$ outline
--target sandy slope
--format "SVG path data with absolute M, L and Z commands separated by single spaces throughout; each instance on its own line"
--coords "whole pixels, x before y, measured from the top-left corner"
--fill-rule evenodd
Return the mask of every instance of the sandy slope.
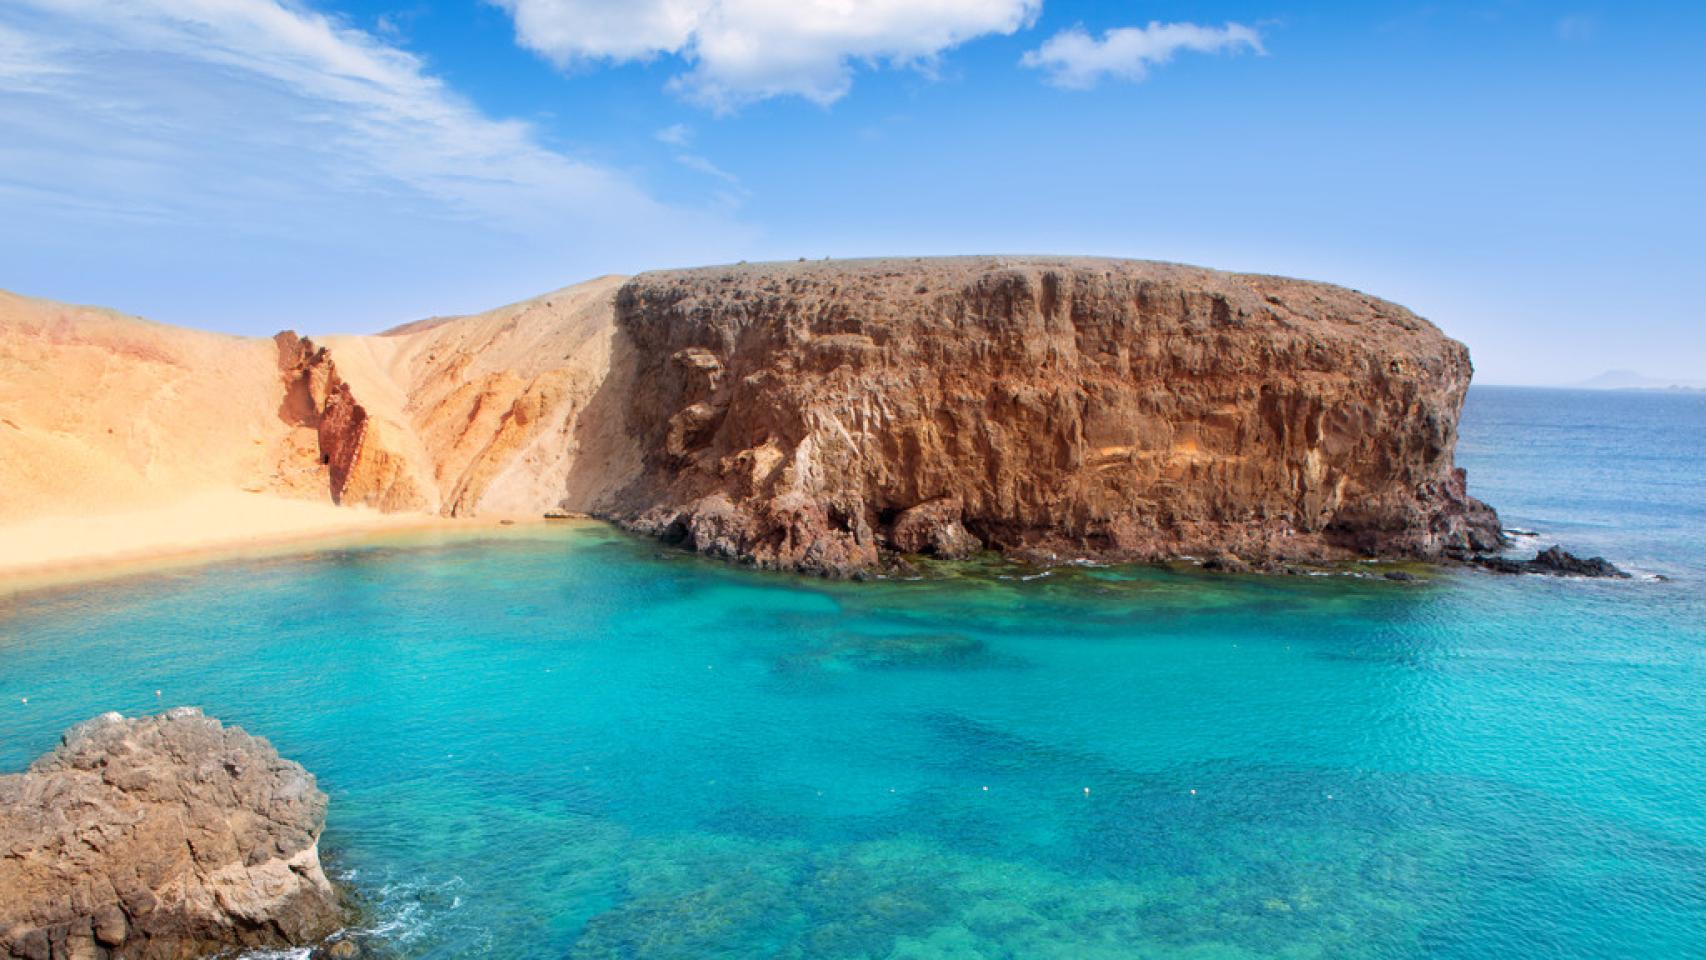
M 395 442 L 395 450 L 430 475 L 442 513 L 460 516 L 536 516 L 554 509 L 587 510 L 600 495 L 637 469 L 637 453 L 617 417 L 609 414 L 613 356 L 613 298 L 625 277 L 606 276 L 480 314 L 423 321 L 377 335 L 323 337 L 340 374 Z
M 312 446 L 278 414 L 282 398 L 275 345 L 269 340 L 218 335 L 162 325 L 108 310 L 68 305 L 0 292 L 0 578 L 41 571 L 395 524 L 401 519 L 332 507 Z
M 271 342 L 174 328 L 99 309 L 64 305 L 0 292 L 0 522 L 70 513 L 171 502 L 203 489 L 269 489 L 289 434 L 280 418 L 275 352 Z
M 365 414 L 360 445 L 423 493 L 426 511 L 393 515 L 333 505 L 320 437 L 286 407 L 278 346 L 270 339 L 223 336 L 164 325 L 102 309 L 69 305 L 0 292 L 0 577 L 420 522 L 434 515 L 537 518 L 545 511 L 582 508 L 635 468 L 635 456 L 618 417 L 597 415 L 613 403 L 599 390 L 611 378 L 613 297 L 623 278 L 605 277 L 481 314 L 424 321 L 378 335 L 317 337 Z

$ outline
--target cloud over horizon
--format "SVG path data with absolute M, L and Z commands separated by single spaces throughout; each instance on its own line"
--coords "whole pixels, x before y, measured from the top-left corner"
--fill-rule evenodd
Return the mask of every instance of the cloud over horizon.
M 1151 68 L 1168 63 L 1179 51 L 1210 53 L 1265 52 L 1258 31 L 1248 26 L 1232 22 L 1220 27 L 1152 21 L 1147 26 L 1109 29 L 1097 40 L 1081 27 L 1068 28 L 1047 39 L 1038 49 L 1026 53 L 1020 62 L 1025 67 L 1047 70 L 1049 83 L 1061 88 L 1079 90 L 1094 88 L 1104 77 L 1139 82 L 1146 78 Z
M 513 15 L 518 43 L 565 68 L 592 63 L 626 63 L 676 55 L 691 66 L 671 79 L 670 88 L 687 99 L 723 113 L 767 98 L 794 95 L 825 106 L 843 97 L 852 87 L 854 64 L 927 67 L 948 50 L 983 35 L 1009 35 L 1032 24 L 1041 10 L 1042 0 L 867 0 L 858 4 L 836 0 L 492 0 Z

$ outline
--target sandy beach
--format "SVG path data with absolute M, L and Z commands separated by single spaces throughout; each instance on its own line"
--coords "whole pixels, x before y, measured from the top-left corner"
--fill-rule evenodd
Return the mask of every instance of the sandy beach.
M 460 529 L 487 525 L 420 514 L 395 514 L 242 491 L 209 490 L 157 505 L 75 515 L 47 516 L 0 523 L 0 594 L 71 580 L 104 577 L 162 563 L 194 562 L 234 551 L 239 552 L 304 541 L 350 535 L 448 527 Z

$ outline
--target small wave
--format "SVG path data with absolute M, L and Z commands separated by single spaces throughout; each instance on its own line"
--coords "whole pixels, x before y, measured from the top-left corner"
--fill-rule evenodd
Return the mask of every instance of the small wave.
M 368 907 L 362 912 L 370 922 L 341 931 L 343 935 L 379 940 L 398 946 L 405 946 L 429 936 L 446 916 L 464 906 L 461 893 L 467 885 L 459 875 L 442 881 L 410 880 L 386 883 L 375 889 L 363 890 Z M 354 880 L 354 871 L 339 878 L 347 883 Z M 275 960 L 284 960 L 283 954 Z

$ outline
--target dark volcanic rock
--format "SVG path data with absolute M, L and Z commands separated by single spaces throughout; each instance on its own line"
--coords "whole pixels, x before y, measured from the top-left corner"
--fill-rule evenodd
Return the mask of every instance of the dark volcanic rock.
M 186 707 L 157 716 L 130 720 L 112 712 L 70 729 L 57 749 L 37 760 L 27 771 L 0 779 L 0 956 L 46 960 L 50 958 L 191 958 L 242 948 L 311 944 L 336 930 L 344 920 L 339 901 L 319 862 L 317 844 L 324 822 L 327 799 L 300 765 L 281 759 L 268 743 Z
M 1560 546 L 1555 545 L 1538 552 L 1535 558 L 1523 562 L 1499 556 L 1475 557 L 1473 562 L 1494 572 L 1505 574 L 1519 574 L 1528 573 L 1558 576 L 1601 578 L 1630 579 L 1630 575 L 1601 557 L 1583 559 L 1562 550 Z
M 1402 307 L 1346 289 L 1301 281 L 1144 262 L 1073 258 L 965 258 L 733 266 L 642 274 L 617 294 L 616 322 L 636 364 L 626 417 L 644 466 L 600 511 L 632 527 L 713 555 L 766 566 L 842 575 L 879 568 L 887 551 L 960 555 L 985 545 L 1012 556 L 1131 560 L 1230 554 L 1261 566 L 1373 556 L 1461 559 L 1503 546 L 1497 515 L 1469 495 L 1453 460 L 1458 415 L 1471 372 L 1467 349 Z

